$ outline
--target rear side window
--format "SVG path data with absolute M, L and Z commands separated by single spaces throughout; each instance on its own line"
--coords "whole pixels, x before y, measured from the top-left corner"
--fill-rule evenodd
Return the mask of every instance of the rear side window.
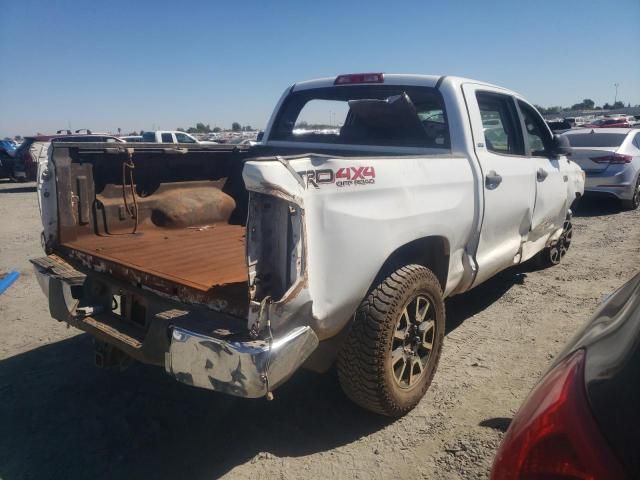
M 145 142 L 154 142 L 156 141 L 156 137 L 154 132 L 144 132 L 142 136 L 142 141 Z
M 511 97 L 504 95 L 485 92 L 477 92 L 476 96 L 479 107 L 483 125 L 485 143 L 487 150 L 500 154 L 517 155 L 524 155 L 524 150 L 519 122 L 513 101 Z
M 439 92 L 435 88 L 385 85 L 358 85 L 304 90 L 290 94 L 280 110 L 272 128 L 271 140 L 318 143 L 439 148 L 450 148 L 449 130 L 443 101 Z
M 565 134 L 568 139 L 571 146 L 574 147 L 619 147 L 626 138 L 627 134 L 609 133 L 601 133 L 593 131 L 593 133 L 569 134 Z
M 172 133 L 162 133 L 161 136 L 161 142 L 164 143 L 173 143 Z

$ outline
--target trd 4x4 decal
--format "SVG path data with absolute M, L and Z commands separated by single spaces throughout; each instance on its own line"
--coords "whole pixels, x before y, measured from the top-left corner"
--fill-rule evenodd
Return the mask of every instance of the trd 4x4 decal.
M 375 183 L 375 169 L 371 166 L 353 166 L 351 167 L 343 167 L 336 170 L 330 169 L 322 169 L 301 171 L 297 172 L 301 177 L 305 179 L 307 187 L 312 186 L 319 189 L 321 185 L 330 184 L 334 184 L 338 187 L 346 187 L 358 185 L 367 185 Z

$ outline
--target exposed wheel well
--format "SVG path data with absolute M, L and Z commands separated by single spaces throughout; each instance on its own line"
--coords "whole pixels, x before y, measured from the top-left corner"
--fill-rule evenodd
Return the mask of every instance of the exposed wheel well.
M 447 280 L 450 254 L 448 241 L 445 237 L 437 236 L 431 236 L 414 240 L 398 248 L 387 258 L 367 291 L 367 296 L 384 279 L 399 268 L 411 264 L 418 264 L 426 267 L 432 271 L 444 292 Z M 353 316 L 339 334 L 327 340 L 322 341 L 317 349 L 311 355 L 304 364 L 305 368 L 318 372 L 326 372 L 334 362 L 335 358 L 345 339 L 353 322 Z
M 449 268 L 449 260 L 450 254 L 448 241 L 445 237 L 439 236 L 430 236 L 414 240 L 400 247 L 389 256 L 378 273 L 372 285 L 373 288 L 379 281 L 400 267 L 409 264 L 418 264 L 429 268 L 437 278 L 443 291 L 445 290 Z

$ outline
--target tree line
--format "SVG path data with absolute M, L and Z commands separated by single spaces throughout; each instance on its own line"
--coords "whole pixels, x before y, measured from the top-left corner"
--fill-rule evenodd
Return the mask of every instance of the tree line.
M 535 106 L 541 114 L 555 114 L 564 111 L 587 110 L 608 110 L 625 108 L 624 102 L 620 101 L 616 101 L 612 104 L 606 103 L 601 106 L 596 106 L 594 101 L 591 99 L 584 99 L 582 102 L 574 104 L 569 107 L 556 106 L 546 107 L 535 105 Z M 625 107 L 631 107 L 630 102 Z
M 186 129 L 182 128 L 177 128 L 178 131 L 180 131 L 192 134 L 195 133 L 217 133 L 223 131 L 223 129 L 216 126 L 211 128 L 209 124 L 205 124 L 198 122 L 195 127 L 190 127 Z M 232 122 L 231 130 L 235 132 L 246 131 L 251 131 L 255 130 L 249 125 L 242 126 L 239 122 Z

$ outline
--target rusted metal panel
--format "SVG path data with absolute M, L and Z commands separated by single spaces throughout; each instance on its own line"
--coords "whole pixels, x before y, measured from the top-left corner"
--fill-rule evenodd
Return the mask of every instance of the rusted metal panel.
M 127 233 L 108 235 L 93 235 L 79 237 L 73 241 L 62 243 L 63 247 L 90 255 L 97 259 L 102 259 L 167 280 L 179 283 L 199 291 L 206 292 L 216 286 L 247 281 L 247 270 L 245 254 L 245 228 L 241 226 L 222 224 L 215 224 L 205 228 L 188 228 L 173 230 L 145 229 L 135 234 Z

